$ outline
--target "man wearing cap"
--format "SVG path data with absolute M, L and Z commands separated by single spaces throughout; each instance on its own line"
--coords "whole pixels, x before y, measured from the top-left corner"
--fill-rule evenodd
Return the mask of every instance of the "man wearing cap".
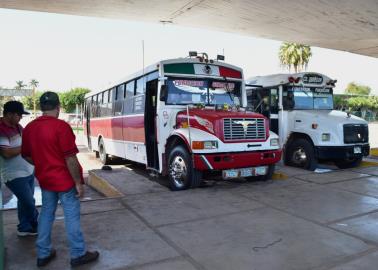
M 7 187 L 14 193 L 17 198 L 17 206 L 19 223 L 17 227 L 17 234 L 21 236 L 37 235 L 37 224 L 38 212 L 35 206 L 34 193 L 34 167 L 21 157 L 22 126 L 19 123 L 23 114 L 30 114 L 25 111 L 22 103 L 17 101 L 10 101 L 4 104 L 3 112 L 3 116 L 0 120 L 0 177 Z
M 79 152 L 75 143 L 75 136 L 70 126 L 64 121 L 58 119 L 60 110 L 60 104 L 58 95 L 53 92 L 45 92 L 40 98 L 40 105 L 43 115 L 30 123 L 24 128 L 22 151 L 22 156 L 35 165 L 35 173 L 40 185 L 42 193 L 42 205 L 38 228 L 37 249 L 37 267 L 46 266 L 56 256 L 56 252 L 51 243 L 51 232 L 52 228 L 58 201 L 60 201 L 64 212 L 65 227 L 70 246 L 71 266 L 77 266 L 88 263 L 97 259 L 99 255 L 98 251 L 91 252 L 86 250 L 84 239 L 81 231 L 80 218 L 80 202 L 79 198 L 83 195 L 83 183 L 82 170 L 76 155 Z

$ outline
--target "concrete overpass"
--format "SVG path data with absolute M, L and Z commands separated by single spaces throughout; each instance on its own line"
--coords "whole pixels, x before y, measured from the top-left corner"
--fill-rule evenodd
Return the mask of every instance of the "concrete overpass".
M 309 45 L 345 51 L 378 58 L 378 0 L 335 0 L 331 1 L 319 0 L 232 0 L 172 0 L 168 1 L 156 0 L 139 0 L 135 1 L 121 0 L 64 0 L 60 1 L 40 0 L 0 0 L 0 8 L 4 8 L 99 17 L 113 18 L 147 22 L 171 24 L 217 30 L 270 39 L 303 43 Z

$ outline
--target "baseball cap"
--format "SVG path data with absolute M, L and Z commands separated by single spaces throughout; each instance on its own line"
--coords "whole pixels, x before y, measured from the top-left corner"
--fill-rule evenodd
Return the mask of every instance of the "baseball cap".
M 3 113 L 3 114 L 10 113 L 17 113 L 21 115 L 24 114 L 30 114 L 30 113 L 24 110 L 24 107 L 22 103 L 18 101 L 9 101 L 4 104 Z
M 59 97 L 55 92 L 48 91 L 48 92 L 43 93 L 40 98 L 40 103 L 41 105 L 45 105 L 56 106 L 60 104 Z

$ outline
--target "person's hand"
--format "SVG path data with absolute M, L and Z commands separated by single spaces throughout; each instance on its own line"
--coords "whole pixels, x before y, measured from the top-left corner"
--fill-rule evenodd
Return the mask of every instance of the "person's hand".
M 77 192 L 76 197 L 81 198 L 79 197 L 83 197 L 84 193 L 83 185 L 80 183 L 76 184 L 75 187 Z

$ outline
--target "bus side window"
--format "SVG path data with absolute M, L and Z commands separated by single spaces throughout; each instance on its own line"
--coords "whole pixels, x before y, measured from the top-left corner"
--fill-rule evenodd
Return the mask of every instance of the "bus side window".
M 136 85 L 136 90 L 135 95 L 137 95 L 145 93 L 146 89 L 146 76 L 143 77 L 138 79 Z
M 104 117 L 108 116 L 108 111 L 109 95 L 109 90 L 103 92 L 103 101 L 101 107 L 101 116 Z
M 295 105 L 294 96 L 293 92 L 291 91 L 284 90 L 283 93 L 283 109 L 286 110 L 291 110 L 293 109 Z
M 124 97 L 125 85 L 126 84 L 122 84 L 116 87 L 115 91 L 113 103 L 112 109 L 113 107 L 112 113 L 113 115 L 118 116 L 122 114 L 122 105 Z
M 134 95 L 135 81 L 131 81 L 126 84 L 125 93 L 125 98 L 123 102 L 123 109 L 122 113 L 123 115 L 130 114 L 133 112 L 133 101 Z
M 270 113 L 275 114 L 277 114 L 279 109 L 278 103 L 279 103 L 278 91 L 279 90 L 274 88 L 270 90 Z

